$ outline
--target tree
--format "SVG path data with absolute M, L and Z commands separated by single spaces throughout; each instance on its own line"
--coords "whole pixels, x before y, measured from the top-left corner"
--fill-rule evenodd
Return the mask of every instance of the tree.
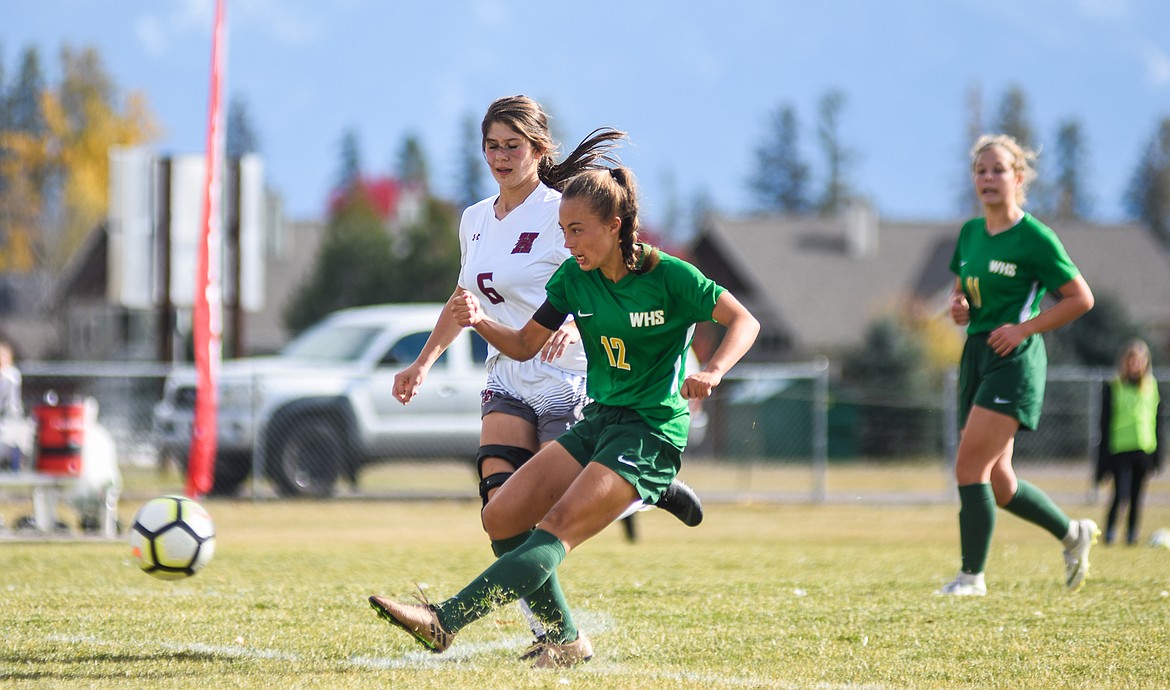
M 398 178 L 405 183 L 414 184 L 425 190 L 428 186 L 429 172 L 425 154 L 420 141 L 416 135 L 409 134 L 404 138 L 397 157 L 397 162 L 395 167 Z
M 966 100 L 966 108 L 967 120 L 965 127 L 965 137 L 961 159 L 961 168 L 962 174 L 959 180 L 957 199 L 957 208 L 962 217 L 971 217 L 981 215 L 981 206 L 977 197 L 972 190 L 972 164 L 970 154 L 970 149 L 985 131 L 982 106 L 982 90 L 978 84 L 974 84 L 968 90 Z
M 26 51 L 19 79 L 8 99 L 9 129 L 0 135 L 0 175 L 7 184 L 0 210 L 9 229 L 9 242 L 22 242 L 35 264 L 56 268 L 62 266 L 85 236 L 106 216 L 108 201 L 108 149 L 113 146 L 131 146 L 153 139 L 156 129 L 144 98 L 132 92 L 123 103 L 114 84 L 102 66 L 99 52 L 92 48 L 76 51 L 65 45 L 61 52 L 63 79 L 54 90 L 44 88 L 35 50 Z
M 802 160 L 799 150 L 799 132 L 797 116 L 793 106 L 784 105 L 770 115 L 769 126 L 764 139 L 755 151 L 756 169 L 749 183 L 754 193 L 758 204 L 763 210 L 791 213 L 800 213 L 808 209 L 807 186 L 809 174 L 808 165 Z
M 362 164 L 359 138 L 355 130 L 351 128 L 344 131 L 340 144 L 340 164 L 335 185 L 335 189 L 343 193 L 348 193 L 358 186 L 362 178 Z
M 237 95 L 231 99 L 226 120 L 225 149 L 225 154 L 228 160 L 238 159 L 249 153 L 256 153 L 259 149 L 259 140 L 252 122 L 246 100 Z
M 0 93 L 0 124 L 0 207 L 0 271 L 29 272 L 37 265 L 43 214 L 43 196 L 49 173 L 49 154 L 43 136 L 45 124 L 41 108 L 44 81 L 37 49 L 29 48 L 23 52 L 18 75 L 8 90 Z
M 879 319 L 871 325 L 861 346 L 846 354 L 842 370 L 844 384 L 863 406 L 860 436 L 860 451 L 868 456 L 904 456 L 934 451 L 931 430 L 931 404 L 926 401 L 929 396 L 929 373 L 923 366 L 925 352 L 912 332 L 901 323 L 897 317 L 890 316 Z
M 840 130 L 840 117 L 845 101 L 844 94 L 838 90 L 831 90 L 824 95 L 819 103 L 817 133 L 821 148 L 825 161 L 825 187 L 819 203 L 819 209 L 822 214 L 831 215 L 840 212 L 853 195 L 852 187 L 848 179 L 850 170 L 857 154 L 845 146 L 841 139 Z
M 457 282 L 460 263 L 460 251 L 458 237 L 459 212 L 448 203 L 433 197 L 427 197 L 423 204 L 421 214 L 416 221 L 400 229 L 400 242 L 396 243 L 396 252 L 386 270 L 389 280 L 384 300 L 394 302 L 412 302 L 445 301 L 450 295 L 452 286 Z
M 59 242 L 54 242 L 48 259 L 53 266 L 62 265 L 89 232 L 105 218 L 108 206 L 108 152 L 111 146 L 133 146 L 154 138 L 157 130 L 144 98 L 131 92 L 122 108 L 115 84 L 105 71 L 100 54 L 94 47 L 76 51 L 66 45 L 61 52 L 63 79 L 55 92 L 48 93 L 44 99 L 44 114 L 54 156 L 54 171 L 60 196 L 49 200 L 57 205 L 53 212 L 60 214 L 62 235 Z
M 1024 91 L 1018 86 L 1011 86 L 1002 96 L 995 126 L 997 132 L 1012 136 L 1024 149 L 1037 150 L 1038 144 L 1029 113 L 1028 100 Z M 1039 208 L 1046 210 L 1052 208 L 1050 186 L 1041 173 L 1032 184 L 1029 193 L 1030 200 Z M 1038 160 L 1036 166 L 1038 174 L 1042 165 Z
M 329 221 L 314 269 L 300 286 L 284 310 L 284 323 L 292 333 L 298 333 L 335 310 L 389 301 L 389 273 L 387 265 L 391 259 L 391 242 L 381 219 L 359 186 L 347 195 Z
M 1156 131 L 1144 148 L 1140 161 L 1132 176 L 1125 195 L 1126 208 L 1132 217 L 1145 223 L 1159 240 L 1170 247 L 1170 117 L 1165 117 L 1159 124 Z
M 457 202 L 461 208 L 465 208 L 484 198 L 483 185 L 483 174 L 485 162 L 482 153 L 482 138 L 478 122 L 474 116 L 469 113 L 464 116 L 461 123 L 461 134 L 456 171 L 456 186 Z
M 1002 95 L 995 125 L 997 132 L 1012 136 L 1020 145 L 1030 149 L 1035 148 L 1035 141 L 1034 130 L 1028 112 L 1028 105 L 1026 93 L 1018 86 L 1013 85 Z
M 1091 201 L 1088 194 L 1086 181 L 1082 177 L 1083 171 L 1089 169 L 1085 141 L 1080 123 L 1075 120 L 1067 120 L 1060 125 L 1057 135 L 1055 149 L 1055 159 L 1056 175 L 1053 212 L 1057 217 L 1065 219 L 1084 219 L 1091 214 Z

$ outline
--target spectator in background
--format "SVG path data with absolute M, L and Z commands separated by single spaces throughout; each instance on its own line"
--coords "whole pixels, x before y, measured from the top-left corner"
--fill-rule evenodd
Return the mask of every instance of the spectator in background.
M 1111 474 L 1113 479 L 1113 498 L 1106 518 L 1105 543 L 1112 544 L 1116 539 L 1116 525 L 1121 510 L 1128 504 L 1126 542 L 1130 545 L 1137 543 L 1144 490 L 1149 476 L 1161 470 L 1164 446 L 1160 442 L 1161 433 L 1160 420 L 1162 409 L 1157 383 L 1153 376 L 1149 348 L 1145 342 L 1136 339 L 1125 346 L 1119 356 L 1116 376 L 1104 386 L 1101 409 L 1100 436 L 1095 477 L 1098 484 Z
M 13 347 L 6 341 L 0 339 L 0 468 L 16 471 L 20 468 L 22 451 L 27 425 L 24 415 L 22 399 L 22 378 L 19 369 L 15 366 Z

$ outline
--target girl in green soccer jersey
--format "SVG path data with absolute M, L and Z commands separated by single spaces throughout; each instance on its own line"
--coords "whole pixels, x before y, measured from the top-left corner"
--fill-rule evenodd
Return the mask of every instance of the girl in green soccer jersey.
M 458 631 L 503 604 L 534 591 L 553 573 L 569 552 L 602 530 L 637 500 L 653 503 L 667 488 L 678 471 L 688 429 L 687 398 L 705 399 L 754 342 L 760 324 L 732 295 L 686 262 L 638 241 L 637 191 L 631 171 L 619 168 L 581 173 L 564 188 L 558 217 L 571 257 L 549 279 L 546 301 L 519 331 L 486 319 L 477 298 L 469 291 L 449 304 L 458 324 L 473 327 L 505 355 L 519 361 L 531 359 L 570 313 L 574 315 L 587 355 L 587 390 L 594 402 L 585 408 L 584 419 L 518 469 L 484 510 L 482 519 L 492 541 L 508 544 L 497 561 L 457 595 L 436 605 L 401 604 L 376 596 L 369 599 L 378 614 L 407 631 L 433 652 L 445 651 Z M 536 667 L 566 667 L 592 657 L 591 642 L 577 630 L 548 631 L 549 640 L 536 654 Z M 713 320 L 725 325 L 728 331 L 702 371 L 685 376 L 684 364 L 695 323 Z
M 1017 477 L 1012 466 L 1014 437 L 1019 428 L 1034 430 L 1039 420 L 1045 386 L 1047 359 L 1041 333 L 1063 326 L 1091 309 L 1095 298 L 1053 231 L 1022 209 L 1028 184 L 1036 177 L 1030 162 L 1035 156 L 1006 134 L 982 136 L 972 149 L 973 183 L 985 215 L 963 225 L 950 266 L 957 277 L 948 308 L 955 323 L 967 326 L 968 335 L 960 363 L 960 440 L 955 469 L 961 506 L 959 514 L 962 567 L 956 578 L 938 592 L 951 595 L 985 595 L 984 573 L 998 506 L 1046 529 L 1064 543 L 1066 586 L 1076 591 L 1087 576 L 1089 550 L 1100 532 L 1092 520 L 1070 520 L 1041 489 Z M 1059 294 L 1060 300 L 1048 310 L 1039 309 L 1046 290 Z

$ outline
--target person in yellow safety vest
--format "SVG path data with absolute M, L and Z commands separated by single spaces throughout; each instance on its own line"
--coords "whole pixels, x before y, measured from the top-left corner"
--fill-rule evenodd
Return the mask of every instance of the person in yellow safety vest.
M 1101 483 L 1111 474 L 1113 479 L 1113 496 L 1106 520 L 1105 539 L 1107 545 L 1116 541 L 1117 520 L 1122 509 L 1128 504 L 1126 541 L 1131 546 L 1138 541 L 1143 495 L 1148 478 L 1161 469 L 1164 446 L 1159 441 L 1162 432 L 1160 421 L 1162 409 L 1157 383 L 1152 374 L 1149 348 L 1143 341 L 1135 340 L 1125 345 L 1119 357 L 1116 376 L 1104 385 L 1101 410 L 1100 437 L 1095 475 L 1096 482 Z

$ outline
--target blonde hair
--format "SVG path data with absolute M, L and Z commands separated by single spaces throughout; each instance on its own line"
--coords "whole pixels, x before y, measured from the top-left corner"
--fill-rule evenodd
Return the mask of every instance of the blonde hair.
M 1143 357 L 1145 361 L 1145 367 L 1140 377 L 1139 386 L 1144 387 L 1153 382 L 1151 354 L 1148 345 L 1140 339 L 1135 339 L 1128 342 L 1121 350 L 1117 360 L 1117 373 L 1120 378 L 1125 379 L 1127 375 L 1126 361 L 1131 356 Z
M 1026 191 L 1038 176 L 1034 166 L 1038 153 L 1019 144 L 1015 138 L 1006 134 L 984 134 L 978 138 L 970 152 L 972 173 L 979 155 L 992 147 L 997 146 L 1007 152 L 1012 158 L 1012 167 L 1021 177 L 1021 182 L 1016 191 L 1016 203 L 1022 207 L 1026 202 Z

